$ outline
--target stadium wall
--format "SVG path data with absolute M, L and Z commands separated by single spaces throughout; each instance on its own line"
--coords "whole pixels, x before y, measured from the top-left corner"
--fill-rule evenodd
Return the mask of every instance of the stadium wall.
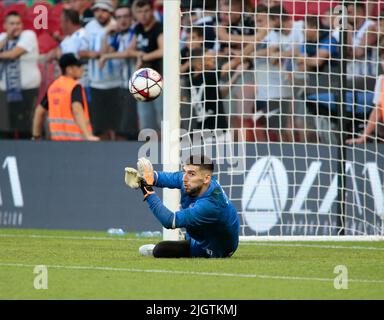
M 84 230 L 105 230 L 112 227 L 122 228 L 126 231 L 161 230 L 161 227 L 143 203 L 141 191 L 132 191 L 124 184 L 124 166 L 136 166 L 138 150 L 142 144 L 137 142 L 130 143 L 122 142 L 75 143 L 19 141 L 0 141 L 0 227 Z

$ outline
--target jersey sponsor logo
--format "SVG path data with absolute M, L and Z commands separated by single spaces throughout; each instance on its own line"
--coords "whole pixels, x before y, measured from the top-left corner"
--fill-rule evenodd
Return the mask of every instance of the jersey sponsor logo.
M 149 43 L 149 39 L 148 38 L 144 38 L 143 35 L 139 34 L 137 37 L 137 48 L 141 50 L 142 50 L 147 47 L 148 47 Z

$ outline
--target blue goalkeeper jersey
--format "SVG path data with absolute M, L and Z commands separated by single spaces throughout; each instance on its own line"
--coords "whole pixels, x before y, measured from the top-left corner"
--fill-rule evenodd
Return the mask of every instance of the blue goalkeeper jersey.
M 204 194 L 198 197 L 192 197 L 185 193 L 182 180 L 183 172 L 170 173 L 162 172 L 156 172 L 154 185 L 158 187 L 177 188 L 181 190 L 181 210 L 174 213 L 164 206 L 159 197 L 155 194 L 150 195 L 147 199 L 148 205 L 153 213 L 165 228 L 186 228 L 187 236 L 195 240 L 204 251 L 211 257 L 224 257 L 231 256 L 237 248 L 239 239 L 239 220 L 237 211 L 226 195 L 215 177 L 212 177 L 210 185 Z

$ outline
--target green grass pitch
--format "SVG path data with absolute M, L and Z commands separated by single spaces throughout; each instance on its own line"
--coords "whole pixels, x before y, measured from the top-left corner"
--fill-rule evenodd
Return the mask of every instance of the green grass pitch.
M 139 245 L 150 243 L 155 243 L 161 239 L 143 239 L 130 235 L 122 237 L 108 237 L 104 232 L 55 231 L 8 229 L 0 229 L 0 299 L 235 299 L 384 299 L 384 242 L 307 242 L 285 243 L 267 242 L 241 243 L 238 250 L 232 258 L 226 259 L 156 259 L 149 257 L 141 257 L 138 252 Z M 46 265 L 48 272 L 48 288 L 38 290 L 34 288 L 35 279 L 38 275 L 33 272 L 36 265 Z M 339 275 L 333 272 L 337 265 L 345 265 L 348 271 L 348 289 L 334 289 L 334 278 Z

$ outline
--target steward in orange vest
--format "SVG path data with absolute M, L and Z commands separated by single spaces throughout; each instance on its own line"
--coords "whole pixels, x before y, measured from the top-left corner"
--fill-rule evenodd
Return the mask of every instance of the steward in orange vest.
M 62 141 L 80 141 L 85 140 L 96 141 L 100 139 L 93 135 L 89 117 L 88 106 L 84 89 L 81 84 L 78 83 L 77 79 L 81 78 L 83 74 L 83 69 L 80 61 L 76 58 L 74 54 L 64 54 L 60 59 L 60 65 L 63 75 L 58 78 L 49 86 L 46 97 L 45 96 L 40 105 L 36 108 L 33 123 L 33 138 L 37 139 L 41 138 L 44 116 L 48 112 L 48 123 L 51 140 Z

